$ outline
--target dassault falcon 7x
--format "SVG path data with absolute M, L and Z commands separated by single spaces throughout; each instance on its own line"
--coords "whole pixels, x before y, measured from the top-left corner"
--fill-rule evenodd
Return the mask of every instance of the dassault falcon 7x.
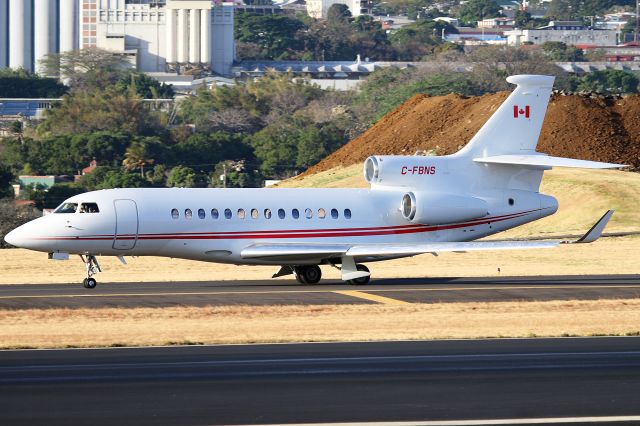
M 423 254 L 455 251 L 551 248 L 563 242 L 555 241 L 472 241 L 554 214 L 559 206 L 555 198 L 538 192 L 544 171 L 553 167 L 618 168 L 622 165 L 548 156 L 535 151 L 554 81 L 554 77 L 538 75 L 515 75 L 506 80 L 518 86 L 463 149 L 449 156 L 371 156 L 364 162 L 364 176 L 371 189 L 190 189 L 178 188 L 112 189 L 84 193 L 67 199 L 51 214 L 30 222 L 10 232 L 4 239 L 11 245 L 49 253 L 49 258 L 65 260 L 72 254 L 78 254 L 86 266 L 87 276 L 82 284 L 89 289 L 97 286 L 93 275 L 101 270 L 96 256 L 118 256 L 124 264 L 124 256 L 159 256 L 236 264 L 272 265 L 281 267 L 274 277 L 293 274 L 300 283 L 317 283 L 321 277 L 320 265 L 330 265 L 340 269 L 342 279 L 352 284 L 367 284 L 371 273 L 363 263 Z M 589 243 L 599 238 L 613 211 L 608 211 L 578 243 Z

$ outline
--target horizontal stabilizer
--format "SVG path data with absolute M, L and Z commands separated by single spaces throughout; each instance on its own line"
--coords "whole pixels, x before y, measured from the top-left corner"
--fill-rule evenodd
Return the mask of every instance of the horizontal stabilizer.
M 616 168 L 627 167 L 626 165 L 617 164 L 582 160 L 559 157 L 555 157 L 542 154 L 534 154 L 530 155 L 502 155 L 479 158 L 474 158 L 473 162 L 493 164 L 516 165 L 538 168 L 563 167 L 598 169 Z

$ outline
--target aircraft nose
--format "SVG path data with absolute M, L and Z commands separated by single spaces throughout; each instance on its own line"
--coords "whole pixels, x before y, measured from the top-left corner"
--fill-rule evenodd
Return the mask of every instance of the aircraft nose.
M 5 235 L 4 240 L 9 244 L 16 247 L 21 247 L 21 242 L 22 244 L 23 239 L 21 236 L 22 231 L 19 229 L 23 227 L 22 226 L 13 230 L 7 234 Z

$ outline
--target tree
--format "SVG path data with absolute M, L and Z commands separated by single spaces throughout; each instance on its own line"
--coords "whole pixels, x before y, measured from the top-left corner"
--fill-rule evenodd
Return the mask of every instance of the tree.
M 458 13 L 458 17 L 461 21 L 471 25 L 476 25 L 477 21 L 484 19 L 500 16 L 500 8 L 494 0 L 468 0 L 460 9 Z
M 150 157 L 149 149 L 145 143 L 140 141 L 134 141 L 128 148 L 125 153 L 125 157 L 122 163 L 124 168 L 130 171 L 140 169 L 140 177 L 144 178 L 144 167 L 148 164 L 153 164 L 155 160 Z
M 171 169 L 167 181 L 167 186 L 172 187 L 176 187 L 189 188 L 194 187 L 195 182 L 196 174 L 193 169 L 183 166 L 178 166 Z
M 576 91 L 583 91 L 605 93 L 637 93 L 640 80 L 636 75 L 628 72 L 617 70 L 602 70 L 589 73 L 579 77 L 575 77 L 571 80 Z
M 161 133 L 163 113 L 150 111 L 142 102 L 141 98 L 132 89 L 122 90 L 115 87 L 109 87 L 108 89 L 88 91 L 74 90 L 71 94 L 64 96 L 62 102 L 47 112 L 44 120 L 38 127 L 38 133 L 43 134 L 57 135 L 84 134 L 103 131 L 133 135 L 151 135 Z
M 0 98 L 57 98 L 67 93 L 68 88 L 54 78 L 47 78 L 39 76 L 23 69 L 14 70 L 12 69 L 0 69 Z
M 531 14 L 525 10 L 517 10 L 515 13 L 514 20 L 515 26 L 519 28 L 526 28 L 527 26 L 532 20 Z
M 7 198 L 13 198 L 14 193 L 11 185 L 14 181 L 15 177 L 8 166 L 0 163 L 0 199 Z
M 87 91 L 98 89 L 103 90 L 117 82 L 132 65 L 124 54 L 117 53 L 96 48 L 86 48 L 79 50 L 75 50 L 59 53 L 50 54 L 40 61 L 48 76 L 59 76 L 67 81 L 73 89 Z
M 542 48 L 546 55 L 553 61 L 560 61 L 577 62 L 585 60 L 583 50 L 575 47 L 576 46 L 568 46 L 562 42 L 552 42 L 551 41 L 543 43 Z
M 344 24 L 348 24 L 349 20 L 352 15 L 347 5 L 338 3 L 335 3 L 330 6 L 327 12 L 326 20 L 329 25 Z
M 281 15 L 270 15 L 238 14 L 236 18 L 235 37 L 238 42 L 256 44 L 261 50 L 261 58 L 278 60 L 285 59 L 290 51 L 298 49 L 302 47 L 301 40 L 296 34 L 305 28 L 305 24 L 301 20 L 287 16 Z
M 43 198 L 34 205 L 39 209 L 51 209 L 55 208 L 68 198 L 87 191 L 87 190 L 78 184 L 70 183 L 68 184 L 56 184 L 52 186 L 45 192 Z
M 525 50 L 513 47 L 501 46 L 483 46 L 472 51 L 468 56 L 469 61 L 473 63 L 472 82 L 483 92 L 495 92 L 505 90 L 512 90 L 512 86 L 505 81 L 507 76 L 521 74 L 537 74 L 552 75 L 556 76 L 555 87 L 561 89 L 569 89 L 569 83 L 568 78 L 564 72 L 548 59 L 543 52 Z
M 443 29 L 445 33 L 458 33 L 457 29 L 451 25 L 441 21 L 425 20 L 421 20 L 414 23 L 407 25 L 396 31 L 390 37 L 391 43 L 398 55 L 397 60 L 418 60 L 422 59 L 427 55 L 435 51 L 435 46 L 443 44 L 442 35 Z
M 122 74 L 124 75 L 117 81 L 116 86 L 122 93 L 132 88 L 139 97 L 146 99 L 172 99 L 175 95 L 172 85 L 168 85 L 160 82 L 154 78 L 144 73 L 140 73 L 130 70 Z

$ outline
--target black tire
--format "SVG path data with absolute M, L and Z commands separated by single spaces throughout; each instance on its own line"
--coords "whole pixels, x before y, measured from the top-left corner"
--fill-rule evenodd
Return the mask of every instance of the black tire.
M 306 279 L 305 281 L 304 267 L 295 267 L 294 270 L 294 274 L 296 279 L 298 283 L 303 284 L 307 284 Z
M 304 280 L 308 284 L 317 284 L 321 280 L 322 274 L 320 267 L 316 265 L 308 266 L 302 268 L 301 274 Z
M 83 281 L 83 286 L 88 289 L 92 289 L 96 287 L 97 285 L 97 281 L 93 278 L 85 278 Z
M 371 278 L 369 274 L 368 276 L 354 279 L 348 281 L 348 284 L 353 285 L 365 285 L 369 283 Z M 370 272 L 368 268 L 365 265 L 361 264 L 357 264 L 356 267 L 358 271 Z

